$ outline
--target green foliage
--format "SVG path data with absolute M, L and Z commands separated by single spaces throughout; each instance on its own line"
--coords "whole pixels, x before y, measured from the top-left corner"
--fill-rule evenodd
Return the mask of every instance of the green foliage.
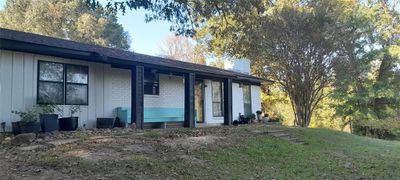
M 400 32 L 399 13 L 395 6 L 391 7 L 391 3 L 369 2 L 367 7 L 360 8 L 353 16 L 357 17 L 348 22 L 358 28 L 358 33 L 351 35 L 347 41 L 347 45 L 342 48 L 346 49 L 346 57 L 339 61 L 335 64 L 336 80 L 335 85 L 335 90 L 332 97 L 337 100 L 336 109 L 337 115 L 341 116 L 345 123 L 353 125 L 355 133 L 361 129 L 365 132 L 365 128 L 373 129 L 377 132 L 381 130 L 391 132 L 390 126 L 396 127 L 400 122 L 390 120 L 400 117 L 400 100 L 399 41 L 395 36 Z M 379 137 L 382 135 L 375 135 Z
M 22 111 L 13 111 L 11 112 L 20 116 L 20 118 L 21 122 L 28 123 L 32 122 L 36 122 L 38 118 L 36 117 L 38 117 L 38 113 L 36 109 L 30 109 L 32 110 Z
M 77 113 L 82 111 L 81 110 L 81 109 L 79 105 L 71 105 L 69 108 L 71 118 L 72 117 Z
M 383 121 L 375 120 L 365 121 L 355 122 L 353 125 L 353 131 L 355 134 L 384 139 L 399 139 L 400 141 L 400 119 L 390 119 Z
M 39 107 L 41 111 L 40 113 L 45 114 L 54 114 L 56 112 L 60 112 L 61 110 L 61 108 L 57 105 L 54 103 L 50 101 L 44 101 L 44 103 L 40 104 L 39 103 Z
M 0 27 L 5 28 L 22 31 L 36 33 L 49 36 L 68 39 L 81 42 L 122 49 L 129 49 L 130 42 L 128 33 L 124 31 L 122 25 L 117 23 L 117 18 L 115 13 L 111 13 L 100 6 L 94 10 L 89 7 L 83 0 L 74 0 L 70 1 L 62 0 L 47 0 L 43 1 L 27 0 L 7 0 L 4 9 L 0 10 Z

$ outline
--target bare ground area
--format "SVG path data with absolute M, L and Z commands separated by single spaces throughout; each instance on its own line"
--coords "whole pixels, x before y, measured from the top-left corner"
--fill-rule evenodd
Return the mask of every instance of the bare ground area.
M 219 174 L 210 170 L 211 162 L 201 157 L 202 153 L 233 146 L 243 141 L 259 136 L 266 136 L 267 129 L 262 125 L 253 125 L 240 127 L 223 127 L 192 129 L 172 129 L 139 131 L 131 129 L 91 130 L 68 132 L 58 132 L 47 134 L 40 134 L 30 142 L 19 145 L 13 145 L 10 139 L 3 141 L 0 148 L 0 179 L 126 179 L 131 178 L 152 179 L 205 177 L 204 173 L 210 177 L 218 178 Z
M 400 142 L 374 139 L 322 128 L 302 128 L 274 127 L 254 124 L 235 127 L 226 127 L 191 129 L 171 129 L 138 131 L 131 129 L 92 130 L 69 132 L 56 132 L 49 134 L 29 135 L 13 137 L 0 137 L 1 144 L 0 149 L 0 179 L 52 179 L 203 179 L 399 179 L 400 175 Z

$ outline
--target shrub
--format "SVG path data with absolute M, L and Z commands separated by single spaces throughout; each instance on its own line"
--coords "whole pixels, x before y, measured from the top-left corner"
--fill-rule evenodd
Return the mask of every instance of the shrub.
M 377 121 L 377 120 L 373 121 L 361 122 L 354 123 L 353 128 L 353 133 L 360 135 L 372 137 L 382 139 L 400 139 L 400 120 L 398 119 L 389 119 L 387 120 L 381 120 Z

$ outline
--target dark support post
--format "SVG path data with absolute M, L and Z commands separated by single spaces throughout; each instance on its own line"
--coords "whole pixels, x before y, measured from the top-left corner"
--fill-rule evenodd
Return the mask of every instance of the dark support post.
M 232 112 L 232 79 L 224 79 L 223 87 L 224 93 L 224 125 L 232 125 L 232 121 L 233 117 Z
M 195 127 L 195 117 L 194 119 L 195 111 L 195 74 L 193 73 L 186 73 L 184 76 L 184 85 L 185 91 L 184 89 L 185 94 L 185 98 L 184 99 L 185 103 L 184 112 L 184 127 L 188 127 L 191 128 Z
M 136 127 L 142 129 L 144 129 L 144 67 L 142 66 L 133 66 L 131 70 L 131 81 L 132 79 L 131 86 L 131 108 L 132 106 L 131 115 L 131 122 L 132 122 L 136 123 Z

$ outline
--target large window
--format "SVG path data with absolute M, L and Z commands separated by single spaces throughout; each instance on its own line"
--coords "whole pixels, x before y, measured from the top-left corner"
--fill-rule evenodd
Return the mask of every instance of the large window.
M 159 74 L 157 72 L 145 71 L 144 76 L 144 94 L 149 95 L 159 95 Z
M 37 102 L 38 104 L 47 103 L 53 103 L 61 105 L 88 105 L 88 67 L 84 66 L 65 64 L 50 62 L 39 61 L 38 78 L 38 87 Z
M 222 82 L 218 81 L 212 81 L 212 100 L 213 116 L 216 117 L 222 117 L 224 116 L 223 107 L 223 89 Z
M 243 94 L 244 110 L 244 114 L 247 116 L 252 114 L 251 99 L 251 86 L 249 85 L 243 85 L 242 90 L 243 88 Z

